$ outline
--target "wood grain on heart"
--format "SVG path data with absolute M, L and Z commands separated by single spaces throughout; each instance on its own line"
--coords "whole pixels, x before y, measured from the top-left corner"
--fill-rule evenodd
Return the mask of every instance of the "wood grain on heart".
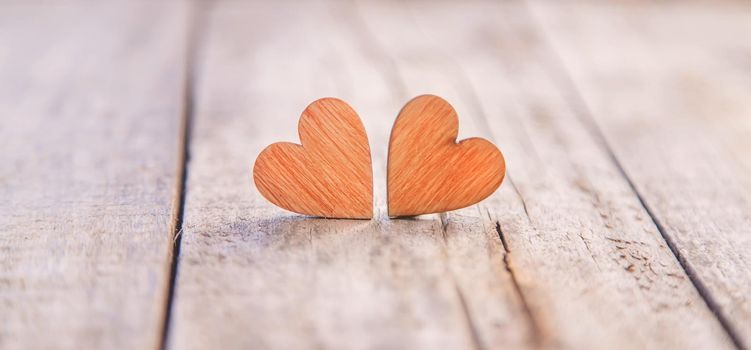
M 354 110 L 346 102 L 333 98 L 324 98 L 311 103 L 303 112 L 299 122 L 298 129 L 301 145 L 283 142 L 271 144 L 258 157 L 253 170 L 254 181 L 260 193 L 267 199 L 278 206 L 297 213 L 330 218 L 351 218 L 366 219 L 372 217 L 373 188 L 371 155 L 367 137 L 363 124 Z
M 413 99 L 405 105 L 398 115 L 391 133 L 388 158 L 388 211 L 390 216 L 409 216 L 447 211 L 467 207 L 480 201 L 492 194 L 501 184 L 505 174 L 505 162 L 500 150 L 488 141 L 480 138 L 470 138 L 457 143 L 458 129 L 458 118 L 455 110 L 449 103 L 439 97 L 431 95 L 422 95 Z

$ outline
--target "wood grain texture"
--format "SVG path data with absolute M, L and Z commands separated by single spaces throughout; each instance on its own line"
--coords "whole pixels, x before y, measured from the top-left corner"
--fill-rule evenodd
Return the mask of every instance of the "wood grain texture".
M 276 143 L 269 146 L 259 155 L 255 163 L 253 174 L 256 187 L 263 196 L 276 205 L 297 213 L 328 218 L 370 219 L 373 215 L 373 189 L 371 155 L 366 132 L 362 123 L 356 112 L 344 101 L 334 98 L 323 98 L 313 102 L 305 109 L 300 118 L 298 129 L 302 145 L 290 143 Z
M 211 12 L 199 73 L 194 130 L 191 145 L 184 226 L 173 317 L 169 333 L 169 347 L 175 349 L 223 348 L 330 349 L 468 349 L 498 347 L 523 348 L 530 344 L 530 329 L 521 303 L 503 263 L 504 251 L 494 226 L 488 225 L 484 214 L 473 208 L 454 218 L 455 223 L 445 228 L 437 215 L 390 221 L 386 216 L 385 171 L 388 137 L 395 115 L 410 96 L 399 92 L 399 81 L 391 80 L 388 61 L 374 51 L 371 38 L 364 33 L 351 4 L 344 2 L 217 2 Z M 329 220 L 292 215 L 266 202 L 248 180 L 252 160 L 271 142 L 295 138 L 293 126 L 302 108 L 319 96 L 335 96 L 347 101 L 358 111 L 368 132 L 373 152 L 376 212 L 373 221 Z
M 393 126 L 389 142 L 387 185 L 389 216 L 410 216 L 445 212 L 470 206 L 488 197 L 501 185 L 505 172 L 505 163 L 502 153 L 489 141 L 479 138 L 466 139 L 456 143 L 459 127 L 456 111 L 448 102 L 437 96 L 423 95 L 410 100 L 401 110 Z
M 450 100 L 458 110 L 464 135 L 479 135 L 494 140 L 505 153 L 509 171 L 507 183 L 480 206 L 490 225 L 496 226 L 509 251 L 505 258 L 528 308 L 536 345 L 545 348 L 595 349 L 606 348 L 732 348 L 732 342 L 693 286 L 622 174 L 588 124 L 581 121 L 579 106 L 571 101 L 572 87 L 562 83 L 553 53 L 547 49 L 523 4 L 511 3 L 463 2 L 460 7 L 453 3 L 410 3 L 406 9 L 382 3 L 362 2 L 360 6 L 369 28 L 405 83 L 408 94 L 434 93 Z M 448 229 L 461 223 L 461 213 L 446 214 L 445 222 Z
M 177 199 L 185 50 L 187 31 L 187 7 L 180 3 L 74 1 L 64 3 L 2 2 L 0 10 L 0 349 L 145 349 L 159 347 L 167 287 Z
M 548 4 L 535 4 L 534 10 L 580 92 L 583 100 L 633 185 L 712 307 L 724 322 L 739 347 L 751 347 L 751 236 L 748 231 L 751 220 L 751 93 L 751 60 L 751 7 L 746 3 L 713 4 L 709 3 L 681 4 L 676 3 L 652 4 L 645 3 L 638 6 L 620 6 L 606 7 L 593 4 L 577 4 L 566 8 Z

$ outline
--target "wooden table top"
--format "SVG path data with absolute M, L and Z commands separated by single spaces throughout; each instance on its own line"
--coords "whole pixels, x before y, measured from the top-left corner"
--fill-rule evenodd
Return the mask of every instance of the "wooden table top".
M 750 349 L 751 345 L 751 3 L 680 2 L 394 1 L 188 1 L 54 2 L 11 0 L 0 3 L 0 349 L 657 349 Z M 368 133 L 374 164 L 375 219 L 371 220 L 331 220 L 300 216 L 275 207 L 260 196 L 251 179 L 253 160 L 266 145 L 279 141 L 297 142 L 297 120 L 307 104 L 325 95 L 342 98 L 358 112 Z M 389 132 L 400 108 L 411 98 L 429 92 L 452 102 L 460 117 L 460 138 L 479 136 L 493 141 L 505 154 L 508 174 L 499 191 L 476 206 L 436 215 L 390 220 L 386 212 L 386 160 Z

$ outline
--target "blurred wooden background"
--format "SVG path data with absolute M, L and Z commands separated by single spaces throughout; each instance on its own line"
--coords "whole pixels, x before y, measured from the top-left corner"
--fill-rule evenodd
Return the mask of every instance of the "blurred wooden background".
M 711 349 L 751 347 L 751 6 L 748 2 L 355 1 L 199 1 L 56 2 L 19 0 L 0 2 L 0 349 L 543 349 Z M 325 220 L 294 215 L 268 204 L 253 187 L 250 170 L 256 155 L 272 141 L 297 141 L 297 118 L 307 103 L 328 95 L 347 100 L 363 118 L 373 150 L 377 218 L 371 221 Z M 400 107 L 414 95 L 435 93 L 453 103 L 460 115 L 460 138 L 479 136 L 493 140 L 506 154 L 509 175 L 500 190 L 488 200 L 465 210 L 391 221 L 385 215 L 385 164 L 388 134 Z

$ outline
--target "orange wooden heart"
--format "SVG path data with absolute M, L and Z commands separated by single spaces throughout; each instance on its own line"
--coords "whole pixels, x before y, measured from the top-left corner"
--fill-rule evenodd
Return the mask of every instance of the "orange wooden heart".
M 431 95 L 423 95 L 413 99 L 405 105 L 398 115 L 391 133 L 388 158 L 388 211 L 390 216 L 409 216 L 447 211 L 467 207 L 480 201 L 492 194 L 501 184 L 505 174 L 505 160 L 498 148 L 488 141 L 480 138 L 470 138 L 457 143 L 458 129 L 458 117 L 453 107 L 447 102 L 439 97 Z
M 362 123 L 355 111 L 346 102 L 333 98 L 324 98 L 311 103 L 302 113 L 298 127 L 301 145 L 283 142 L 270 145 L 257 158 L 253 172 L 255 184 L 259 191 L 266 199 L 280 207 L 301 214 L 332 218 L 372 218 L 372 208 L 373 190 L 371 157 L 367 136 Z

